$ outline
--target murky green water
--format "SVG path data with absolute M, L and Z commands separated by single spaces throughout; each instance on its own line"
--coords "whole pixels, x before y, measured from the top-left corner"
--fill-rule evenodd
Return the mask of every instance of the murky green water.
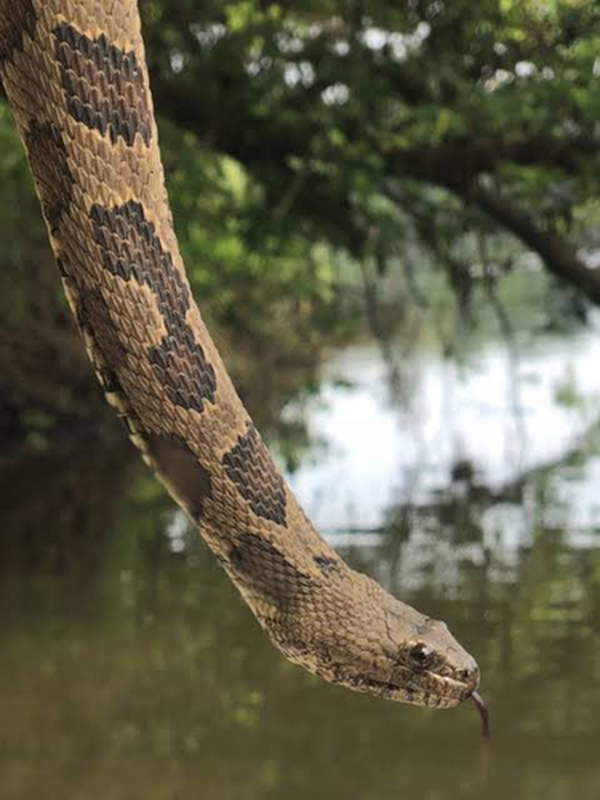
M 484 694 L 490 706 L 493 738 L 488 753 L 481 750 L 479 721 L 472 706 L 440 713 L 382 702 L 321 684 L 286 662 L 273 650 L 217 565 L 126 447 L 96 439 L 4 467 L 0 476 L 0 798 L 124 800 L 155 798 L 424 798 L 598 798 L 600 789 L 600 437 L 596 424 L 595 338 L 572 340 L 558 367 L 554 342 L 525 358 L 520 381 L 522 413 L 515 418 L 507 381 L 492 382 L 493 350 L 456 387 L 454 450 L 435 448 L 437 418 L 426 401 L 429 372 L 404 384 L 416 405 L 396 403 L 398 385 L 375 350 L 355 349 L 326 366 L 320 397 L 285 413 L 305 416 L 311 437 L 292 481 L 309 508 L 347 558 L 422 610 L 443 618 L 481 662 Z M 515 424 L 515 443 L 501 462 L 490 430 Z M 366 443 L 362 453 L 336 439 L 338 427 Z M 407 460 L 400 443 L 424 440 Z M 544 389 L 534 375 L 550 372 L 557 378 Z M 371 427 L 363 400 L 367 395 L 376 406 Z M 351 503 L 335 483 L 339 483 L 351 487 Z

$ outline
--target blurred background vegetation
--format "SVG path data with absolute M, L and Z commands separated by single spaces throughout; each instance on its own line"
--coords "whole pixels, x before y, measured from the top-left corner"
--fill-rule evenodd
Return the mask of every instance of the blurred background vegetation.
M 142 0 L 141 7 L 166 171 L 178 234 L 194 290 L 242 393 L 263 426 L 269 427 L 273 413 L 299 386 L 326 349 L 361 333 L 367 325 L 380 338 L 400 330 L 408 341 L 429 337 L 447 356 L 468 345 L 486 313 L 508 334 L 511 325 L 539 329 L 578 325 L 600 298 L 598 240 L 600 13 L 597 4 L 574 0 L 468 1 L 307 0 L 279 4 L 254 0 Z M 68 428 L 100 419 L 102 405 L 64 305 L 21 149 L 5 103 L 0 104 L 0 235 L 0 418 L 4 440 L 38 444 Z M 263 374 L 263 381 L 250 380 L 248 372 Z

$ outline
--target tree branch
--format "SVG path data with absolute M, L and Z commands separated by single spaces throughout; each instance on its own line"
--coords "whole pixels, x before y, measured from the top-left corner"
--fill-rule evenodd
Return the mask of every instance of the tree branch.
M 478 184 L 473 186 L 463 195 L 466 200 L 475 204 L 492 218 L 514 234 L 541 258 L 550 272 L 583 292 L 596 304 L 600 305 L 600 272 L 587 267 L 580 258 L 575 247 L 562 238 L 538 225 L 531 216 L 505 198 L 488 190 Z

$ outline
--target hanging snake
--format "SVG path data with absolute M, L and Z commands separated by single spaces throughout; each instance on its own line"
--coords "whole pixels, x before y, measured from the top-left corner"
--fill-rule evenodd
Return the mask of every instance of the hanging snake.
M 130 439 L 192 520 L 276 647 L 293 662 L 328 681 L 360 692 L 428 707 L 449 708 L 470 697 L 481 707 L 478 666 L 440 621 L 429 618 L 391 596 L 372 579 L 351 569 L 314 529 L 281 476 L 236 393 L 194 301 L 179 252 L 166 192 L 136 0 L 0 0 L 0 74 L 28 159 L 66 295 L 106 397 L 125 424 Z

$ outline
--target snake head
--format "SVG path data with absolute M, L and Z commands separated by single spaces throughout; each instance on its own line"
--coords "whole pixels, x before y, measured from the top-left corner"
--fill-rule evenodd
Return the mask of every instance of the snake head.
M 334 600 L 325 598 L 317 605 L 319 620 L 311 620 L 311 609 L 304 608 L 303 621 L 294 626 L 297 635 L 302 630 L 310 631 L 310 646 L 290 647 L 290 642 L 278 643 L 289 659 L 304 666 L 328 681 L 361 692 L 391 700 L 435 708 L 450 708 L 458 705 L 473 694 L 479 683 L 479 670 L 475 661 L 454 638 L 445 623 L 427 617 L 392 596 L 370 578 L 350 570 L 352 574 L 351 582 L 343 582 L 353 590 Z
M 475 691 L 479 682 L 479 670 L 474 660 L 459 644 L 443 622 L 435 621 L 396 599 L 370 578 L 351 569 L 332 551 L 315 557 L 315 570 L 306 565 L 301 569 L 269 540 L 251 535 L 240 535 L 225 564 L 272 640 L 287 658 L 330 682 L 364 693 L 417 705 L 444 708 L 456 706 Z
M 390 631 L 398 649 L 388 650 L 390 659 L 394 662 L 390 679 L 391 691 L 390 698 L 404 702 L 438 708 L 451 708 L 471 696 L 478 686 L 480 679 L 479 668 L 473 657 L 458 643 L 444 622 L 424 616 L 410 608 L 411 614 L 406 613 L 407 606 L 401 604 L 403 608 L 402 618 L 398 619 L 397 612 L 388 610 Z
M 368 580 L 368 594 L 372 599 L 371 608 L 379 607 L 381 619 L 371 621 L 374 627 L 380 631 L 380 639 L 374 651 L 371 644 L 369 650 L 376 655 L 366 669 L 366 689 L 371 693 L 394 700 L 422 706 L 438 708 L 452 708 L 468 698 L 478 687 L 480 678 L 478 666 L 474 659 L 456 640 L 444 622 L 432 619 L 420 613 L 408 605 L 399 601 L 380 587 Z
M 450 708 L 456 706 L 469 697 L 478 687 L 480 678 L 478 666 L 474 659 L 456 640 L 444 622 L 432 619 L 420 613 L 410 606 L 398 600 L 368 578 L 366 584 L 367 607 L 372 609 L 370 628 L 379 632 L 377 643 L 370 636 L 366 654 L 364 690 L 388 699 L 435 708 Z

